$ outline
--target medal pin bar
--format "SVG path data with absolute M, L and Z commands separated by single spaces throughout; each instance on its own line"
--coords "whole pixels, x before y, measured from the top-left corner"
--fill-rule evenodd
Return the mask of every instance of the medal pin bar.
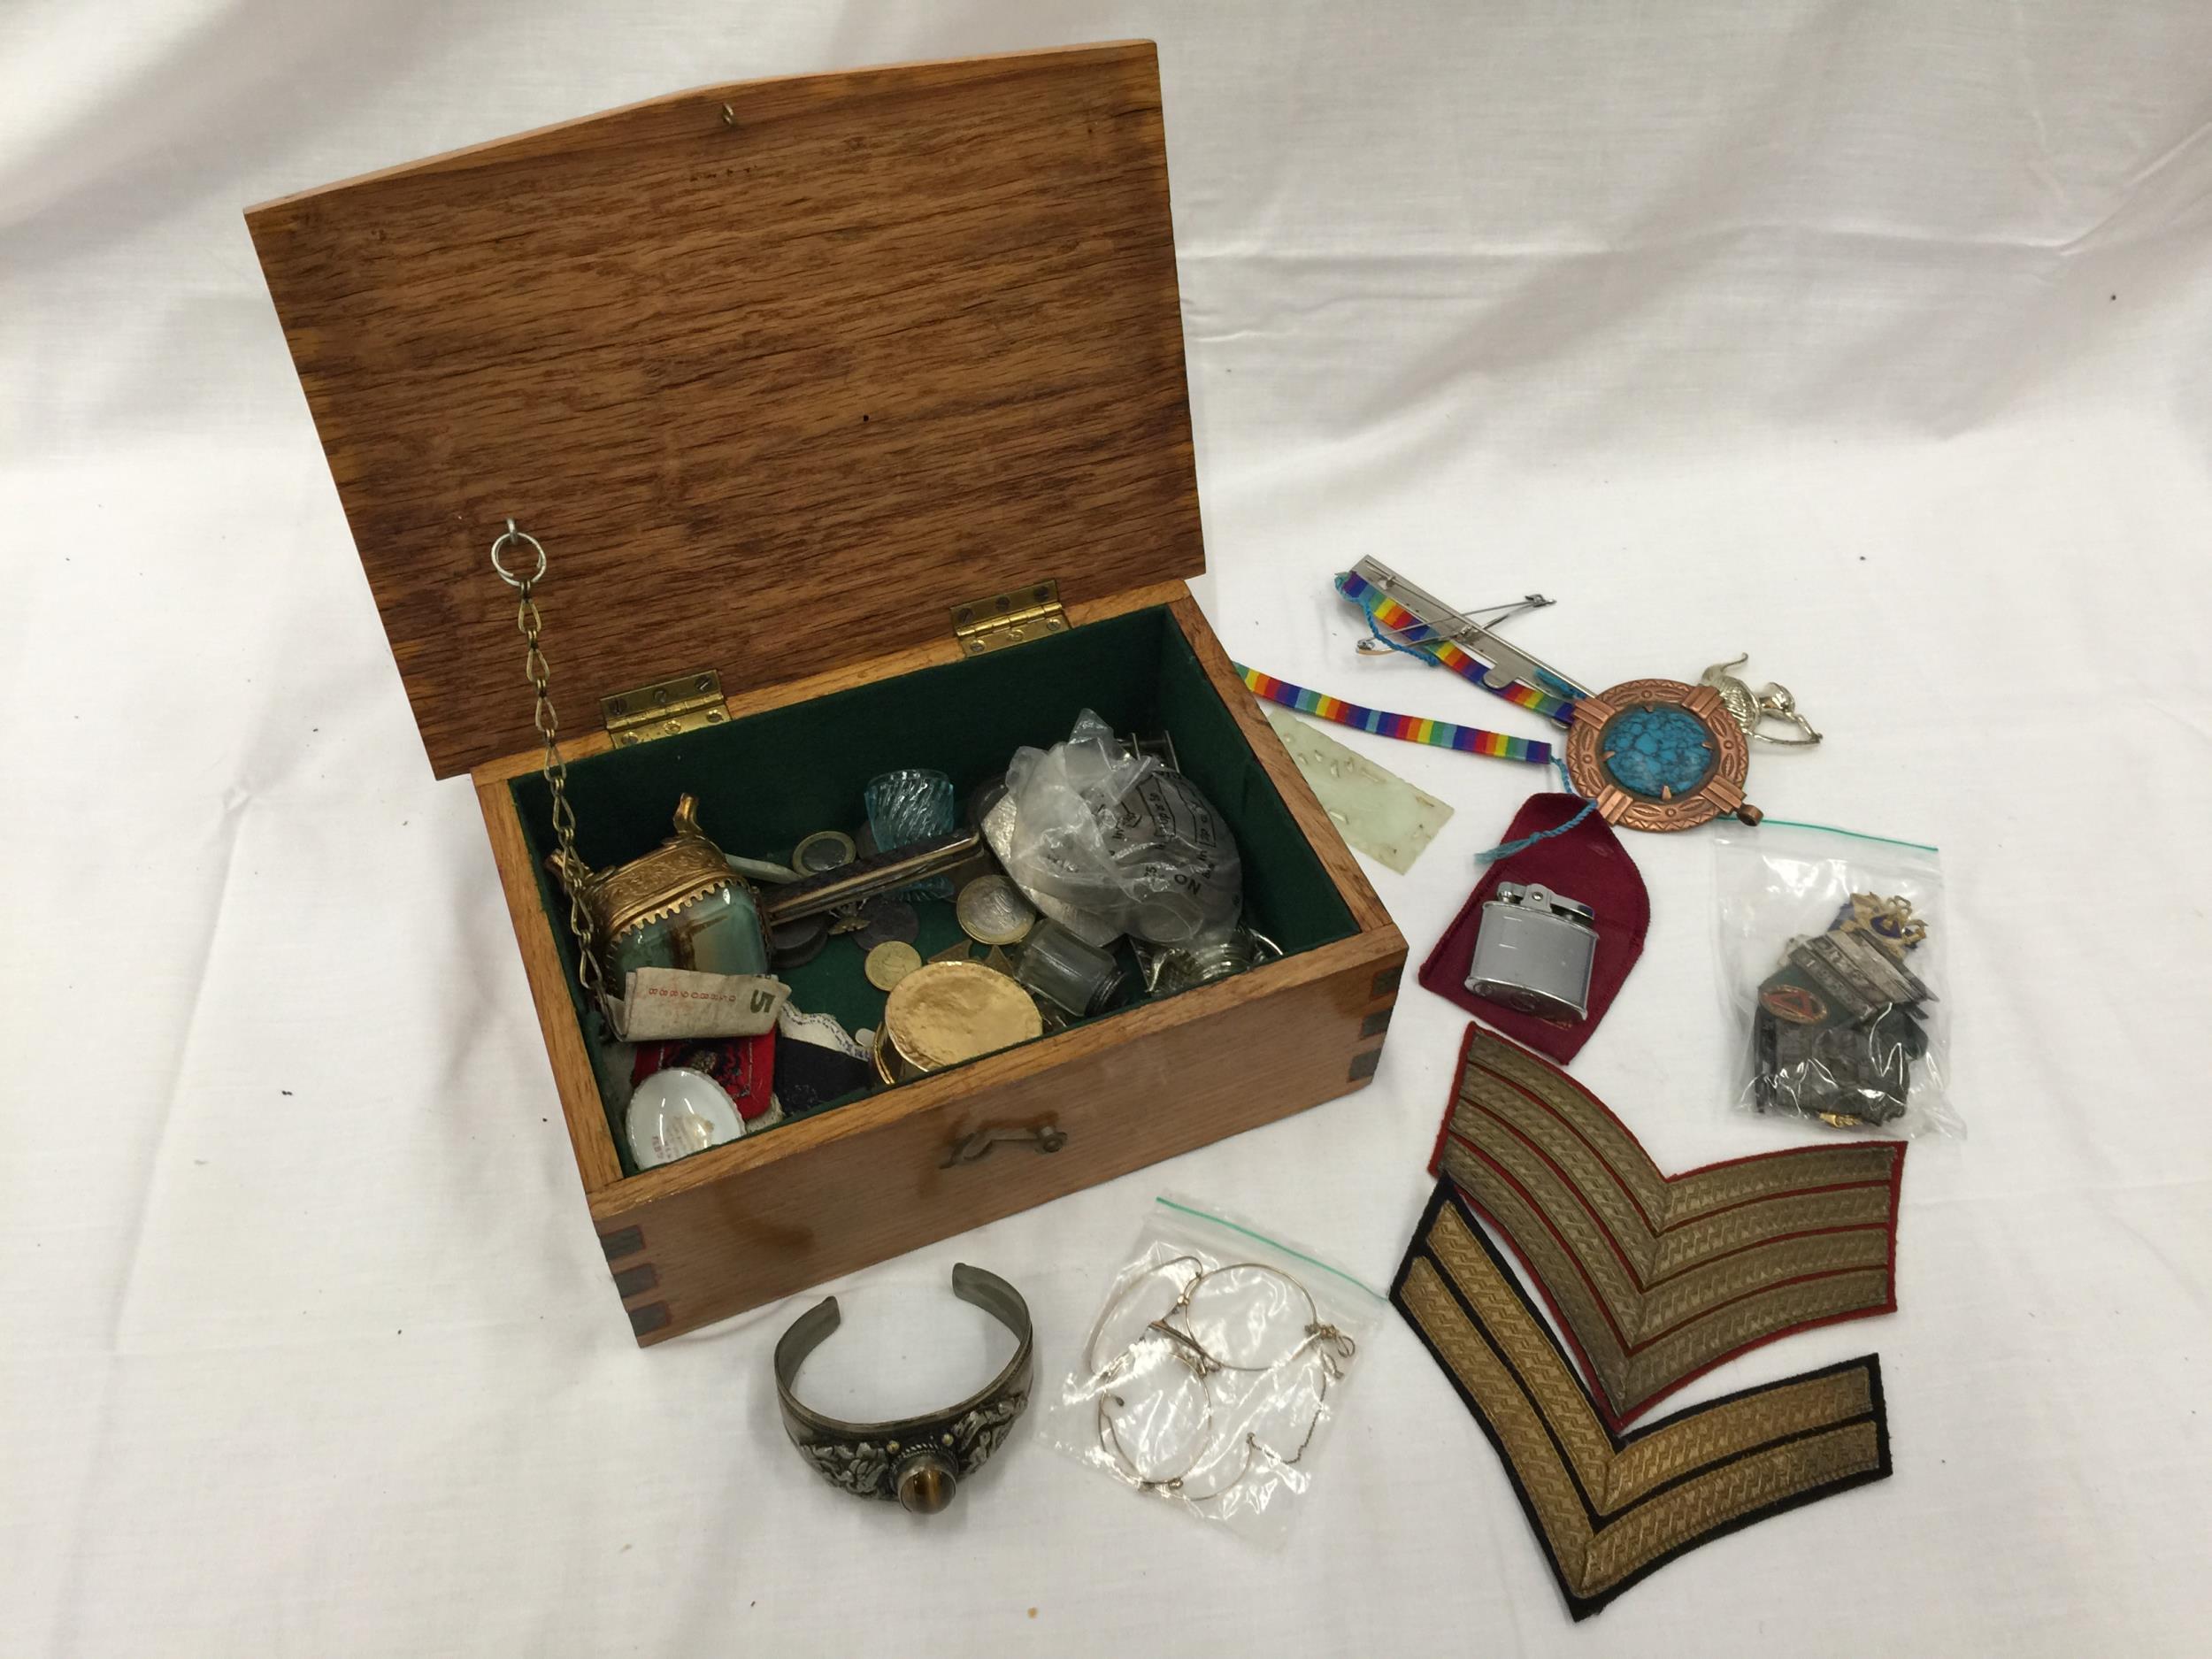
M 1340 594 L 1366 611 L 1378 629 L 1378 639 L 1365 643 L 1394 649 L 1399 642 L 1448 666 L 1489 691 L 1540 712 L 1563 726 L 1572 720 L 1571 703 L 1589 693 L 1580 683 L 1517 647 L 1494 631 L 1494 622 L 1505 615 L 1552 603 L 1541 595 L 1530 595 L 1517 604 L 1494 608 L 1502 615 L 1486 622 L 1459 611 L 1374 558 L 1362 558 L 1337 583 Z M 1386 629 L 1397 641 L 1380 638 Z

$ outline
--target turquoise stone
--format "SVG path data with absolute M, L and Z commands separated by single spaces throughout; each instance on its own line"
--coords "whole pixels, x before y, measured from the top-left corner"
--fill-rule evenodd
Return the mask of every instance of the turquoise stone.
M 1716 759 L 1709 730 L 1695 717 L 1678 708 L 1663 704 L 1628 709 L 1609 722 L 1601 738 L 1607 772 L 1621 787 L 1633 794 L 1655 799 L 1684 795 L 1705 782 Z

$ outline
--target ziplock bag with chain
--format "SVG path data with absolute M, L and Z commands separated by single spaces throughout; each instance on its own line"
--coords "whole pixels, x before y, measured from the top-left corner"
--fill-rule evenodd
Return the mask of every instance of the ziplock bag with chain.
M 1328 1431 L 1386 1304 L 1376 1294 L 1329 1263 L 1179 1197 L 1156 1199 L 1130 1256 L 1110 1288 L 1077 1365 L 1048 1402 L 1044 1431 L 1056 1448 L 1130 1486 L 1267 1545 L 1280 1544 L 1311 1485 Z

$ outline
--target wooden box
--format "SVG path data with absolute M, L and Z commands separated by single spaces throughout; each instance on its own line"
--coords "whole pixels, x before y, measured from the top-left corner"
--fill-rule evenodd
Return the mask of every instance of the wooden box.
M 434 771 L 472 774 L 523 954 L 589 1211 L 637 1339 L 649 1343 L 1343 1094 L 1374 1072 L 1405 956 L 1404 942 L 1241 684 L 1184 583 L 1203 565 L 1156 55 L 1140 42 L 707 88 L 397 168 L 253 208 L 247 219 Z M 541 860 L 553 843 L 513 593 L 495 577 L 487 549 L 510 517 L 543 542 L 549 565 L 538 593 L 583 856 L 604 866 L 657 843 L 680 789 L 728 851 L 778 857 L 810 830 L 852 824 L 865 780 L 895 765 L 937 766 L 964 790 L 1094 707 L 1119 730 L 1164 728 L 1240 843 L 1248 916 L 1286 948 L 1281 960 L 638 1172 L 595 1078 L 570 939 Z M 795 1001 L 871 1024 L 855 961 L 791 972 Z M 688 714 L 597 729 L 601 700 L 672 680 Z M 949 1166 L 949 1152 L 979 1130 L 1049 1125 L 1056 1152 L 1018 1145 Z

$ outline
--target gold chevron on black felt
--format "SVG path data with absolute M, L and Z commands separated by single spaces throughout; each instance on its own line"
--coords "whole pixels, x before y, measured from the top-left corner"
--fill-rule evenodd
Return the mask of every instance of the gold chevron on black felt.
M 1392 1299 L 1442 1367 L 1504 1461 L 1524 1509 L 1544 1546 L 1573 1617 L 1580 1620 L 1677 1555 L 1768 1516 L 1888 1475 L 1891 1468 L 1878 1360 L 1871 1355 L 1693 1408 L 1622 1436 L 1609 1431 L 1571 1363 L 1450 1182 L 1438 1184 L 1392 1288 Z
M 1533 1054 L 1471 1025 L 1432 1172 L 1448 1175 L 1527 1263 L 1583 1363 L 1609 1426 L 1618 1428 L 1685 1382 L 1749 1348 L 1811 1326 L 1894 1310 L 1894 1233 L 1905 1148 L 1894 1141 L 1810 1147 L 1755 1156 L 1664 1176 L 1619 1119 L 1568 1074 Z

